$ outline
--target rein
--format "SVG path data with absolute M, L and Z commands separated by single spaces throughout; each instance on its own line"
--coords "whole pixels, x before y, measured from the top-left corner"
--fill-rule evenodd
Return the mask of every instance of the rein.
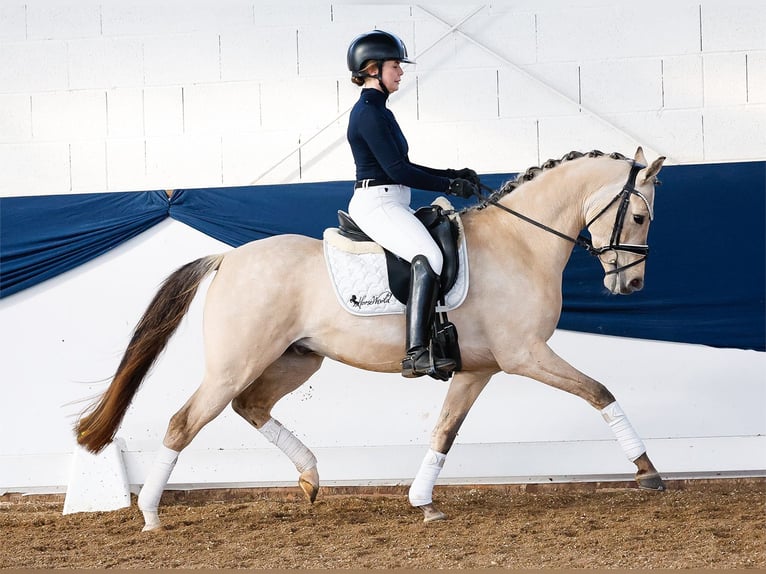
M 632 161 L 631 168 L 627 181 L 620 192 L 595 216 L 584 226 L 586 230 L 613 205 L 619 201 L 618 209 L 609 244 L 601 247 L 594 247 L 591 239 L 581 234 L 574 238 L 499 203 L 499 198 L 496 191 L 485 185 L 480 183 L 481 188 L 492 193 L 486 197 L 478 191 L 477 196 L 487 205 L 492 205 L 534 226 L 583 248 L 591 255 L 598 257 L 609 251 L 624 251 L 642 256 L 631 263 L 606 271 L 606 275 L 617 273 L 643 262 L 647 257 L 650 248 L 647 244 L 640 245 L 624 244 L 620 243 L 619 238 L 621 234 L 631 195 L 636 195 L 644 201 L 649 211 L 651 221 L 653 217 L 651 206 L 645 196 L 635 189 L 635 184 L 638 172 L 645 166 Z

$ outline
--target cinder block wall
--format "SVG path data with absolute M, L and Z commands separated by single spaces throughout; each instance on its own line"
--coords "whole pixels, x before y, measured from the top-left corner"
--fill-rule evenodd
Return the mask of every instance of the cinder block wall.
M 514 172 L 575 149 L 632 152 L 639 143 L 651 154 L 666 154 L 673 163 L 700 163 L 766 158 L 766 4 L 758 0 L 711 0 L 631 3 L 588 0 L 576 2 L 523 0 L 483 5 L 459 2 L 364 4 L 295 0 L 269 3 L 252 0 L 78 2 L 47 0 L 1 0 L 0 5 L 0 195 L 30 195 L 353 179 L 353 164 L 345 140 L 346 112 L 359 94 L 345 67 L 346 46 L 356 34 L 378 27 L 401 35 L 418 64 L 407 67 L 402 89 L 389 102 L 408 136 L 413 161 L 441 167 L 470 166 L 481 172 Z

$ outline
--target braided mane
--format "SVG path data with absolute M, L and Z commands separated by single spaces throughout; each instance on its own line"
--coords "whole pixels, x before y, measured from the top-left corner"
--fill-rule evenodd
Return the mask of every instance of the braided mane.
M 559 159 L 550 159 L 538 167 L 531 167 L 524 172 L 519 174 L 513 179 L 506 182 L 496 191 L 489 196 L 481 205 L 477 206 L 480 209 L 484 207 L 489 203 L 496 201 L 514 190 L 523 184 L 535 178 L 544 171 L 552 169 L 565 162 L 584 157 L 601 157 L 607 154 L 598 150 L 593 150 L 586 153 L 575 151 L 571 151 Z M 625 160 L 630 159 L 620 153 L 614 152 L 608 155 L 608 157 L 619 160 Z

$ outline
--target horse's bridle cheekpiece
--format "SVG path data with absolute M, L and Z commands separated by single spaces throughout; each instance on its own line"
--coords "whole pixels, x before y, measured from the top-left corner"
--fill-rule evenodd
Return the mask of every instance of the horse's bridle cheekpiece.
M 482 197 L 487 204 L 493 205 L 533 225 L 583 248 L 596 258 L 610 251 L 624 251 L 642 256 L 631 263 L 606 271 L 606 275 L 615 274 L 646 261 L 650 247 L 646 244 L 638 245 L 620 243 L 620 238 L 631 195 L 635 195 L 642 199 L 646 205 L 649 212 L 650 221 L 653 220 L 653 211 L 651 205 L 645 196 L 636 189 L 636 179 L 640 170 L 647 167 L 633 160 L 627 181 L 619 193 L 596 215 L 584 225 L 586 230 L 613 205 L 619 201 L 615 222 L 610 239 L 609 244 L 599 247 L 594 247 L 591 239 L 581 234 L 574 238 L 547 226 L 499 203 L 499 198 L 494 194 L 488 197 Z M 483 189 L 494 192 L 491 188 L 482 184 Z

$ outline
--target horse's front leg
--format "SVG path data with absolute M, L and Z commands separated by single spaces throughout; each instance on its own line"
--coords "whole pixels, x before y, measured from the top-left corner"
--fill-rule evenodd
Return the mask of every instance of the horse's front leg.
M 517 368 L 513 372 L 529 377 L 582 398 L 598 410 L 613 432 L 618 443 L 629 460 L 637 466 L 635 478 L 641 488 L 659 491 L 665 490 L 665 486 L 660 475 L 648 456 L 643 442 L 634 429 L 614 396 L 604 385 L 582 373 L 561 358 L 544 342 L 531 348 L 528 361 L 521 367 Z
M 437 424 L 433 431 L 430 447 L 409 490 L 409 500 L 412 506 L 420 508 L 424 514 L 424 522 L 446 519 L 446 515 L 434 506 L 432 498 L 433 488 L 444 464 L 447 455 L 467 414 L 494 372 L 481 373 L 459 372 L 453 378 L 443 404 Z

